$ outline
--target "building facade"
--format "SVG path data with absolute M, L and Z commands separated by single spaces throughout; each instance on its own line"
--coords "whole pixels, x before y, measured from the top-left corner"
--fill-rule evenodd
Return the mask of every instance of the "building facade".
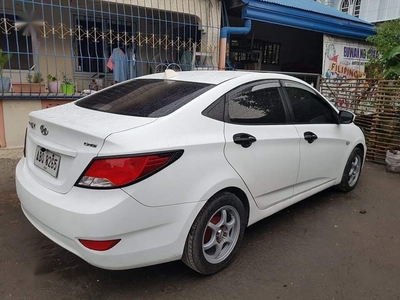
M 312 81 L 306 81 L 315 84 L 321 74 L 326 74 L 325 65 L 333 78 L 362 76 L 358 69 L 364 62 L 365 46 L 359 43 L 374 32 L 374 26 L 362 19 L 350 16 L 350 12 L 361 13 L 358 4 L 360 0 L 348 0 L 347 14 L 317 2 L 302 0 L 154 0 L 150 1 L 142 0 L 37 0 L 33 1 L 17 0 L 2 0 L 0 4 L 0 47 L 2 51 L 0 62 L 5 60 L 0 78 L 0 147 L 13 147 L 22 145 L 29 112 L 68 102 L 121 81 L 144 75 L 163 71 L 167 68 L 184 71 L 191 70 L 214 69 L 218 67 L 220 42 L 227 40 L 226 63 L 221 68 L 287 72 L 294 72 L 312 76 Z M 243 28 L 247 26 L 243 34 L 232 33 L 226 38 L 220 40 L 221 28 Z M 332 44 L 338 40 L 327 40 L 327 36 L 349 40 L 351 44 L 335 46 L 337 53 L 332 56 Z M 338 55 L 348 48 L 352 48 L 351 61 Z M 327 63 L 324 57 L 332 57 Z
M 221 0 L 176 0 L 172 1 L 158 0 L 90 0 L 86 1 L 70 0 L 40 0 L 34 1 L 8 0 L 0 2 L 0 47 L 1 51 L 0 80 L 0 147 L 13 147 L 22 145 L 29 112 L 68 102 L 121 81 L 152 73 L 161 72 L 168 68 L 178 70 L 217 69 L 218 50 L 221 19 Z
M 360 18 L 366 21 L 373 23 L 383 22 L 400 18 L 400 0 L 316 0 L 319 2 L 344 12 Z

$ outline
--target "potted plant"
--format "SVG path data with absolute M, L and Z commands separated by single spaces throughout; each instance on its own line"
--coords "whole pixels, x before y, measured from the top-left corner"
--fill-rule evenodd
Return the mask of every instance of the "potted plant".
M 3 77 L 3 71 L 4 67 L 9 60 L 11 58 L 12 54 L 3 54 L 3 52 L 1 48 L 0 51 L 0 93 L 9 92 L 11 83 L 11 81 L 9 77 Z
M 61 92 L 61 84 L 56 77 L 50 74 L 47 75 L 48 85 L 48 89 L 50 93 L 57 93 Z
M 36 93 L 40 94 L 45 92 L 45 86 L 43 78 L 41 72 L 37 72 L 33 74 L 33 75 L 29 73 L 26 78 L 27 79 L 27 83 L 25 82 L 13 83 L 13 91 L 16 93 Z
M 75 91 L 74 90 L 74 84 L 73 84 L 71 79 L 68 78 L 65 73 L 62 73 L 62 79 L 61 90 L 63 94 L 69 95 L 73 95 Z

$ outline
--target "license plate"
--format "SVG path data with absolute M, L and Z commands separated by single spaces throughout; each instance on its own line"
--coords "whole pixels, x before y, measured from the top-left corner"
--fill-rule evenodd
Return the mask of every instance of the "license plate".
M 60 163 L 61 157 L 58 155 L 46 149 L 39 146 L 38 146 L 36 150 L 36 152 L 34 160 L 34 165 L 45 171 L 57 179 Z

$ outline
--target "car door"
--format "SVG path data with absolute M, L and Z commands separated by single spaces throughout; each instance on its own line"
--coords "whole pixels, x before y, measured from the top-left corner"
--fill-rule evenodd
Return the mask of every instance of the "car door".
M 299 174 L 296 186 L 294 190 L 295 195 L 305 192 L 319 186 L 333 181 L 342 174 L 343 161 L 348 158 L 344 156 L 349 143 L 346 140 L 345 127 L 337 125 L 337 113 L 329 103 L 310 87 L 302 83 L 291 81 L 283 81 L 282 83 L 284 92 L 288 102 L 295 126 L 301 139 L 300 146 L 300 167 Z
M 226 141 L 225 154 L 228 161 L 242 178 L 252 194 L 259 208 L 264 209 L 293 196 L 294 187 L 296 183 L 299 167 L 299 144 L 300 138 L 296 130 L 295 126 L 287 123 L 288 111 L 286 104 L 281 97 L 280 84 L 277 80 L 273 80 L 254 83 L 239 87 L 227 94 L 225 109 L 225 137 Z

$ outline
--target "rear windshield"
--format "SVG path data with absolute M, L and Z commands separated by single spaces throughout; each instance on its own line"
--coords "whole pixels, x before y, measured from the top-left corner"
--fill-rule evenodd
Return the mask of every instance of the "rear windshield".
M 117 114 L 141 117 L 153 117 L 155 118 L 165 116 L 175 111 L 206 91 L 213 87 L 213 85 L 201 83 L 187 82 L 169 80 L 153 79 L 140 79 L 129 81 L 102 91 L 94 93 L 74 103 L 78 106 L 94 110 Z

